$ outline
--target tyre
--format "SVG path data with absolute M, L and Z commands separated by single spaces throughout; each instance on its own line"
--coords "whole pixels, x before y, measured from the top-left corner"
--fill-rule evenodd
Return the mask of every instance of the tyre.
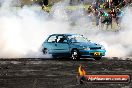
M 77 49 L 73 49 L 71 53 L 71 58 L 74 60 L 79 60 L 80 58 L 80 54 L 78 50 Z
M 44 55 L 48 54 L 48 50 L 49 49 L 46 48 L 42 49 L 43 54 L 46 54 Z
M 46 55 L 50 55 L 52 54 L 49 54 L 49 52 L 47 48 L 43 48 L 45 49 L 42 49 L 43 54 Z M 51 59 L 52 58 L 56 59 L 58 57 L 56 55 L 52 55 Z

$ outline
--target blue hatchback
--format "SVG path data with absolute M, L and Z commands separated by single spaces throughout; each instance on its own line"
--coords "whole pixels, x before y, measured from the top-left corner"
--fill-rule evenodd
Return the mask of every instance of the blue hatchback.
M 73 59 L 80 59 L 82 57 L 87 57 L 85 58 L 89 57 L 93 58 L 97 60 L 101 59 L 102 56 L 105 56 L 105 52 L 106 52 L 105 48 L 101 45 L 99 44 L 93 43 L 89 40 L 88 40 L 81 35 L 77 34 L 53 34 L 51 35 L 46 39 L 42 45 L 42 52 L 45 54 L 52 54 L 53 58 L 62 57 L 69 57 Z

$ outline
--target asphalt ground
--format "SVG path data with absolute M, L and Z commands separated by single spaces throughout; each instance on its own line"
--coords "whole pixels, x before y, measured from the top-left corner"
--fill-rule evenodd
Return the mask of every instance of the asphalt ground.
M 38 59 L 30 58 L 12 58 L 4 59 L 6 58 L 0 59 L 0 88 L 132 88 L 132 84 L 131 80 L 129 83 L 105 83 L 101 84 L 97 83 L 90 83 L 78 84 L 76 78 L 76 77 L 78 73 L 78 68 L 81 63 L 84 68 L 85 68 L 86 74 L 125 74 L 130 75 L 131 78 L 132 76 L 132 60 L 128 60 L 130 59 L 128 58 L 125 60 L 118 59 L 118 57 L 116 57 L 116 58 L 104 60 L 97 61 L 93 60 L 82 60 L 78 61 L 72 60 L 65 60 L 67 59 L 59 60 L 60 59 L 54 60 L 50 60 L 42 58 L 36 58 Z

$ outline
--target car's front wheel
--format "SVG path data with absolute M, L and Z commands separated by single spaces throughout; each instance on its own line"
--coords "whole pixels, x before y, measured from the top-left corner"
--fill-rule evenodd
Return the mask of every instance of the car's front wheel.
M 73 49 L 71 53 L 71 58 L 74 60 L 79 60 L 80 59 L 80 55 L 78 50 L 77 49 Z

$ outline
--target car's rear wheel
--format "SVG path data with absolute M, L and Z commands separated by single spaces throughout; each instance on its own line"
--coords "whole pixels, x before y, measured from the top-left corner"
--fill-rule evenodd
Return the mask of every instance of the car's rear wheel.
M 43 49 L 42 50 L 42 51 L 44 55 L 48 55 L 49 54 L 50 55 L 48 50 L 49 49 L 45 48 Z M 54 59 L 58 57 L 56 55 L 52 55 L 52 59 L 53 57 Z
M 93 59 L 97 60 L 101 60 L 102 57 L 96 57 Z
M 71 58 L 74 60 L 79 60 L 80 59 L 80 55 L 78 50 L 77 49 L 73 49 L 71 53 Z
M 49 49 L 46 48 L 42 49 L 43 54 L 46 54 L 44 55 L 48 54 L 48 50 Z

